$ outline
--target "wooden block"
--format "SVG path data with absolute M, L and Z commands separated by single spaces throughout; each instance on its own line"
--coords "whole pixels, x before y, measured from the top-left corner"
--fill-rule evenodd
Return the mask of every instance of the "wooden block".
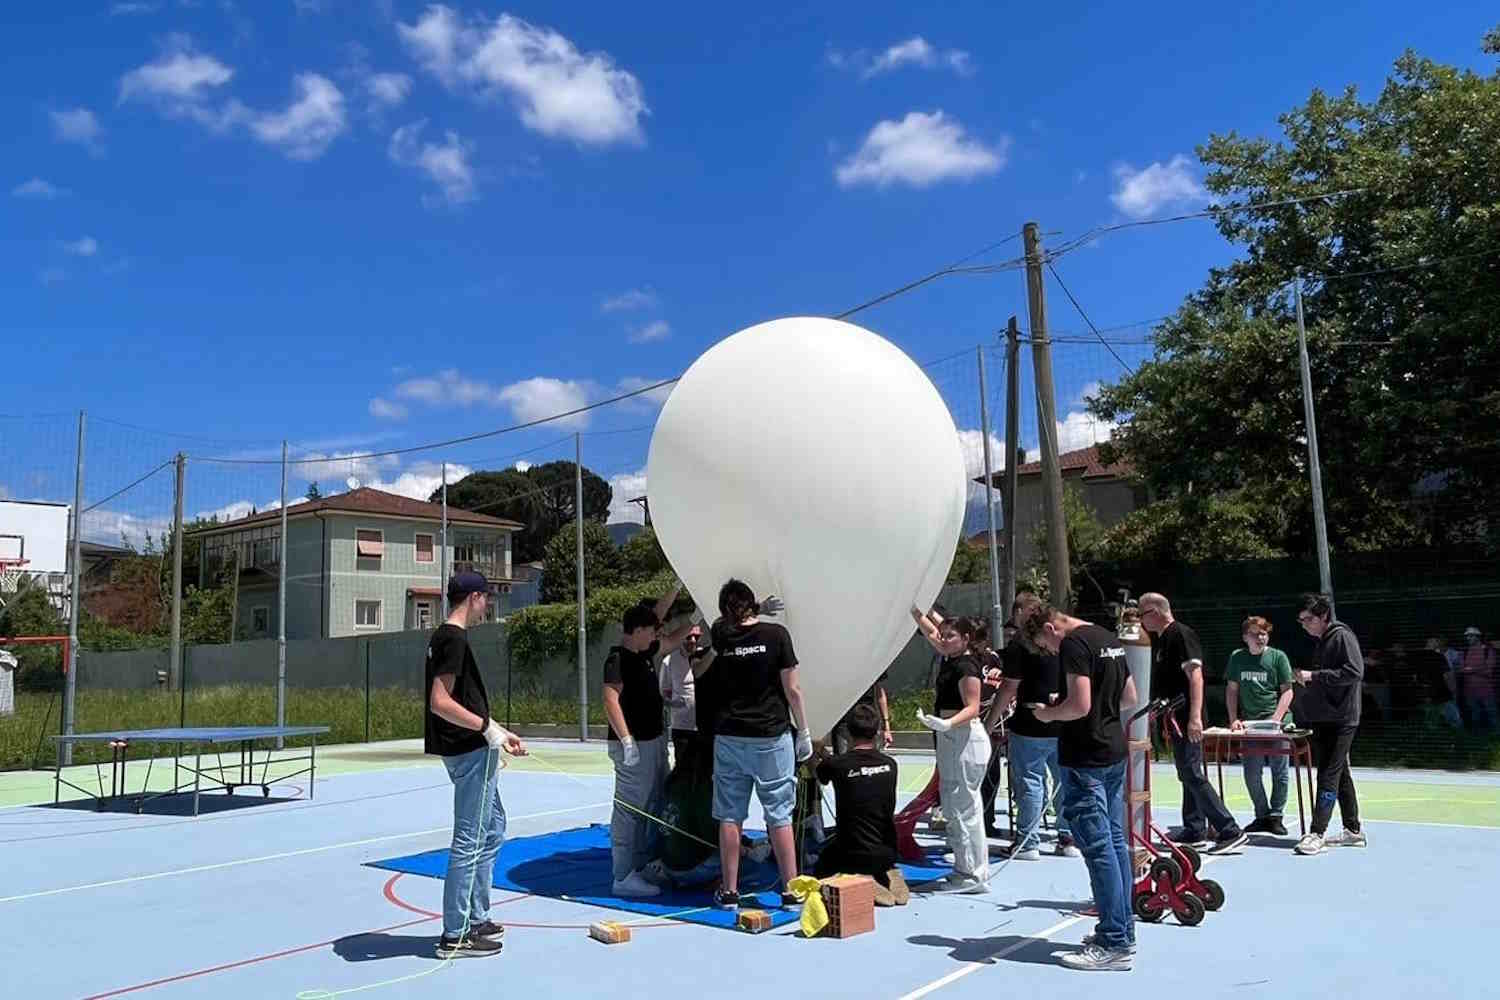
M 736 926 L 740 929 L 752 933 L 759 933 L 772 928 L 772 920 L 770 914 L 762 910 L 739 910 L 736 921 Z
M 830 919 L 828 932 L 832 937 L 846 938 L 874 930 L 874 880 L 866 876 L 845 876 L 824 880 L 820 887 L 821 894 Z
M 588 931 L 590 938 L 608 944 L 628 943 L 631 939 L 631 932 L 628 926 L 615 922 L 608 921 L 591 924 Z

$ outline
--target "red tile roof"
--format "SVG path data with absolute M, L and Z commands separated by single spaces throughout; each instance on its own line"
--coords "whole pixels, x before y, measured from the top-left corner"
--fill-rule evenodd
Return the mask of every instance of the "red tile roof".
M 287 517 L 298 517 L 321 511 L 423 519 L 440 522 L 442 515 L 441 505 L 365 487 L 288 506 Z M 479 513 L 469 512 L 449 506 L 447 519 L 452 523 L 521 530 L 526 526 L 517 522 Z M 205 534 L 260 525 L 279 520 L 280 510 L 271 510 L 196 530 L 189 534 Z
M 1082 471 L 1084 479 L 1107 478 L 1126 478 L 1134 473 L 1133 465 L 1123 459 L 1107 465 L 1100 458 L 1099 447 L 1095 446 L 1060 454 L 1059 465 L 1063 473 Z M 1020 478 L 1041 475 L 1040 461 L 1026 463 L 1018 467 L 1017 473 Z M 1003 484 L 1004 472 L 995 472 L 993 482 L 997 488 Z M 978 476 L 975 481 L 983 483 L 983 476 Z

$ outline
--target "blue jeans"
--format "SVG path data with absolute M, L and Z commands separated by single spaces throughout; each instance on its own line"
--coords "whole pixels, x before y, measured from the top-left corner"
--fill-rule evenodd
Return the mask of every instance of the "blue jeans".
M 1119 949 L 1135 943 L 1132 899 L 1134 884 L 1132 866 L 1126 838 L 1124 788 L 1126 761 L 1099 768 L 1063 768 L 1064 807 L 1075 841 L 1085 861 L 1099 918 L 1096 930 L 1098 945 L 1110 949 Z
M 471 926 L 488 920 L 494 863 L 504 841 L 506 818 L 498 789 L 499 753 L 485 747 L 462 755 L 442 758 L 454 786 L 454 829 L 444 887 L 443 910 L 443 931 L 445 938 L 457 938 Z
M 1008 745 L 1017 803 L 1017 824 L 1021 838 L 1017 849 L 1026 850 L 1038 848 L 1041 822 L 1047 803 L 1047 777 L 1050 772 L 1057 806 L 1059 838 L 1070 836 L 1070 829 L 1061 805 L 1062 781 L 1058 758 L 1058 742 L 1056 738 L 1029 737 L 1011 732 L 1008 736 Z
M 1277 754 L 1268 755 L 1247 753 L 1243 755 L 1243 771 L 1248 791 L 1254 805 L 1256 819 L 1282 818 L 1287 800 L 1289 787 L 1289 762 L 1287 757 Z M 1262 778 L 1263 766 L 1268 763 L 1272 777 L 1272 793 L 1268 804 Z
M 768 830 L 792 825 L 797 787 L 796 766 L 793 735 L 789 732 L 777 737 L 763 738 L 719 735 L 715 736 L 712 817 L 719 822 L 730 822 L 743 826 L 747 816 L 752 787 L 760 802 Z

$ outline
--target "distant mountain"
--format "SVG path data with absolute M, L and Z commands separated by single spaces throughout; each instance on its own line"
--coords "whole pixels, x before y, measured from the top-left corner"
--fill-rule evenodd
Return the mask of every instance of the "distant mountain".
M 620 546 L 643 530 L 643 525 L 632 522 L 620 522 L 606 525 L 606 529 L 611 539 L 616 546 Z

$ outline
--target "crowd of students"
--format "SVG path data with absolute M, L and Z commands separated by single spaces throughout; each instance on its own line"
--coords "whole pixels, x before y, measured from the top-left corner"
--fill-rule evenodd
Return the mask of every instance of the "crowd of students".
M 626 610 L 622 637 L 604 662 L 604 704 L 615 783 L 611 835 L 613 891 L 621 897 L 652 897 L 668 886 L 714 885 L 713 906 L 731 911 L 741 904 L 741 858 L 776 858 L 777 882 L 782 907 L 801 903 L 791 888 L 801 865 L 799 816 L 821 823 L 819 784 L 832 786 L 837 827 L 817 844 L 813 875 L 868 874 L 877 882 L 877 904 L 900 905 L 910 896 L 897 865 L 897 761 L 884 752 L 893 739 L 883 674 L 838 723 L 826 749 L 808 729 L 792 635 L 772 618 L 783 608 L 773 596 L 760 603 L 746 583 L 729 579 L 718 593 L 718 614 L 707 632 L 702 614 L 668 632 L 664 627 L 679 592 Z M 1008 858 L 1019 862 L 1039 859 L 1042 821 L 1050 805 L 1058 815 L 1054 852 L 1083 859 L 1099 916 L 1096 930 L 1062 964 L 1080 970 L 1128 970 L 1135 951 L 1132 860 L 1125 831 L 1126 717 L 1139 698 L 1117 633 L 1060 611 L 1025 593 L 1013 604 L 1001 650 L 992 647 L 985 622 L 913 607 L 911 616 L 936 655 L 932 714 L 918 710 L 918 722 L 934 733 L 940 805 L 954 869 L 937 891 L 980 894 L 989 891 L 993 808 L 1003 727 L 1016 812 Z M 476 574 L 458 574 L 448 585 L 453 612 L 428 645 L 427 752 L 442 756 L 454 783 L 455 834 L 445 886 L 441 956 L 466 957 L 498 953 L 504 929 L 489 919 L 489 883 L 505 828 L 494 753 L 525 754 L 525 743 L 489 718 L 487 695 L 463 632 L 470 621 L 482 620 L 488 585 Z M 1292 671 L 1287 657 L 1269 645 L 1271 626 L 1261 617 L 1245 619 L 1244 647 L 1229 660 L 1230 725 L 1288 720 L 1296 685 L 1299 720 L 1310 726 L 1319 780 L 1312 829 L 1295 847 L 1299 854 L 1321 853 L 1335 803 L 1342 813 L 1345 845 L 1365 845 L 1347 754 L 1359 724 L 1363 662 L 1358 642 L 1321 596 L 1303 600 L 1298 622 L 1319 644 L 1315 671 Z M 1255 822 L 1242 829 L 1207 780 L 1203 766 L 1203 653 L 1196 632 L 1175 618 L 1165 596 L 1149 593 L 1138 602 L 1142 623 L 1153 639 L 1152 697 L 1182 698 L 1167 731 L 1183 792 L 1183 822 L 1173 838 L 1217 853 L 1237 850 L 1255 830 L 1284 835 L 1285 761 L 1272 758 L 1272 795 L 1264 796 L 1260 755 L 1246 755 L 1245 772 L 1256 810 Z M 768 843 L 753 843 L 743 831 L 753 793 L 764 815 Z M 809 764 L 813 781 L 798 783 L 798 765 Z

